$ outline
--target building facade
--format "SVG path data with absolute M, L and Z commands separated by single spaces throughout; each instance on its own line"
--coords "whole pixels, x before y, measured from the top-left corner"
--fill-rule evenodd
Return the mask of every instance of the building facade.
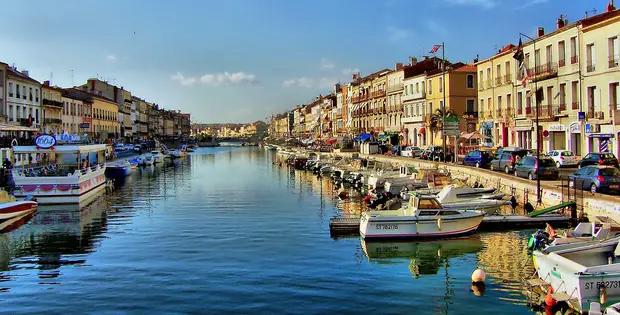
M 112 100 L 107 98 L 102 95 L 93 95 L 92 116 L 92 131 L 96 139 L 118 138 L 120 135 L 119 110 L 118 104 Z
M 87 92 L 76 89 L 64 89 L 62 93 L 61 101 L 63 105 L 62 112 L 62 125 L 63 133 L 66 132 L 70 134 L 86 134 L 93 135 L 92 115 L 93 97 Z
M 6 88 L 7 76 L 7 64 L 0 62 L 0 122 L 5 123 L 8 121 L 6 98 L 7 98 L 6 92 L 7 92 Z
M 40 90 L 41 84 L 36 80 L 30 77 L 27 70 L 18 71 L 15 67 L 7 67 L 7 87 L 6 98 L 8 122 L 14 124 L 38 128 L 40 128 L 41 120 L 41 103 Z
M 64 106 L 62 99 L 63 88 L 51 86 L 49 81 L 44 81 L 44 82 L 41 88 L 42 94 L 42 131 L 48 134 L 52 133 L 56 134 L 60 134 L 64 132 L 63 125 L 62 114 Z

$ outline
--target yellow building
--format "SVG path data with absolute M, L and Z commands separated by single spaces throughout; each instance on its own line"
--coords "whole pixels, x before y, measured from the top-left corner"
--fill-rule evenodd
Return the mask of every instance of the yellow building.
M 0 62 L 0 122 L 5 123 L 7 122 L 6 104 L 5 95 L 5 86 L 7 77 L 6 76 L 7 72 L 6 67 L 7 69 L 7 64 Z
M 60 134 L 63 132 L 63 128 L 62 113 L 64 105 L 62 101 L 62 94 L 63 90 L 61 88 L 50 86 L 50 81 L 45 81 L 42 86 L 42 131 L 49 134 L 51 133 Z
M 93 98 L 92 113 L 92 130 L 95 135 L 95 138 L 103 139 L 120 137 L 120 125 L 118 119 L 119 117 L 118 106 L 115 102 L 100 95 L 90 94 Z
M 460 119 L 460 132 L 474 132 L 476 127 L 477 118 L 472 115 L 464 115 L 468 113 L 476 112 L 476 101 L 477 97 L 476 78 L 476 66 L 462 63 L 459 62 L 448 66 L 445 75 L 440 69 L 432 71 L 427 74 L 426 89 L 427 114 L 426 121 L 427 129 L 425 133 L 427 145 L 443 145 L 441 134 L 441 111 L 444 106 L 444 99 L 446 115 L 450 111 Z M 446 140 L 446 144 L 454 144 L 454 138 L 449 136 Z
M 581 33 L 579 37 L 581 42 L 579 54 L 583 79 L 582 86 L 582 101 L 581 111 L 585 112 L 585 123 L 582 154 L 589 152 L 596 152 L 605 151 L 614 153 L 616 157 L 620 156 L 620 149 L 618 133 L 620 125 L 619 87 L 620 75 L 620 46 L 619 42 L 620 16 L 620 10 L 614 10 L 581 21 Z
M 478 84 L 478 102 L 477 111 L 469 114 L 477 115 L 480 123 L 480 129 L 483 134 L 490 137 L 495 146 L 502 146 L 515 145 L 514 133 L 515 129 L 526 132 L 531 132 L 531 120 L 528 124 L 515 126 L 514 96 L 516 88 L 514 84 L 515 77 L 516 61 L 513 57 L 516 51 L 516 46 L 512 45 L 508 45 L 491 57 L 476 63 Z
M 376 74 L 370 81 L 370 91 L 368 103 L 370 111 L 369 115 L 370 127 L 377 133 L 384 133 L 387 127 L 391 126 L 393 131 L 397 131 L 401 128 L 396 127 L 396 118 L 398 113 L 398 124 L 400 127 L 400 117 L 402 114 L 402 108 L 400 112 L 396 108 L 392 108 L 392 111 L 389 116 L 391 120 L 388 120 L 388 116 L 386 108 L 386 96 L 387 74 L 391 71 L 386 69 L 384 71 Z

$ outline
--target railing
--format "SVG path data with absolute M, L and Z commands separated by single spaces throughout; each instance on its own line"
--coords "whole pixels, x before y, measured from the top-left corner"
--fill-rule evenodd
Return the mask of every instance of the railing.
M 559 115 L 559 106 L 555 105 L 541 105 L 537 108 L 539 109 L 538 116 L 539 119 L 547 119 L 554 118 Z M 531 108 L 526 107 L 526 114 L 528 118 L 535 118 L 536 114 L 536 112 L 535 107 L 529 107 Z
M 396 105 L 395 107 L 396 111 L 403 111 L 403 107 L 405 107 L 401 104 L 402 105 Z
M 497 85 L 501 85 L 502 83 L 502 78 L 500 77 L 496 77 L 495 80 L 495 84 Z
M 479 113 L 475 111 L 468 111 L 464 113 L 463 116 L 468 116 L 472 118 L 478 118 Z
M 506 118 L 511 118 L 513 116 L 513 112 L 512 108 L 509 107 L 504 110 L 505 119 Z
M 496 112 L 496 117 L 500 118 L 503 117 L 503 110 L 501 109 L 497 109 Z
M 378 90 L 373 92 L 372 91 L 371 96 L 373 98 L 384 97 L 385 95 L 385 90 Z
M 394 85 L 388 86 L 387 91 L 390 92 L 401 90 L 403 89 L 403 83 L 398 83 L 400 84 L 396 84 Z
M 595 64 L 590 61 L 589 63 L 588 61 L 586 68 L 586 72 L 594 72 L 596 70 L 595 65 Z
M 512 83 L 512 75 L 509 73 L 503 76 L 503 82 L 506 84 Z
M 62 124 L 62 119 L 54 118 L 45 118 L 44 121 L 44 123 L 49 124 Z
M 573 102 L 571 108 L 573 110 L 578 110 L 579 108 L 579 103 L 577 102 Z
M 564 59 L 560 59 L 558 62 L 558 67 L 564 67 L 566 63 L 566 60 Z
M 492 80 L 490 79 L 488 80 L 487 80 L 485 84 L 486 88 L 492 88 Z
M 588 111 L 587 113 L 586 111 L 586 117 L 589 118 L 594 118 L 594 110 L 593 108 L 589 108 Z
M 47 99 L 43 99 L 42 102 L 43 105 L 46 105 L 59 107 L 63 107 L 65 105 L 61 102 Z
M 561 112 L 563 112 L 567 110 L 567 106 L 566 103 L 561 103 L 559 106 L 560 113 Z
M 571 56 L 571 64 L 576 64 L 578 61 L 578 57 L 577 55 L 575 56 Z
M 616 55 L 618 54 L 609 56 L 609 65 L 608 63 L 609 68 L 613 68 L 618 66 L 620 62 L 620 55 Z
M 539 65 L 534 68 L 533 76 L 541 76 L 556 75 L 558 70 L 556 64 L 552 63 L 547 63 L 545 64 Z

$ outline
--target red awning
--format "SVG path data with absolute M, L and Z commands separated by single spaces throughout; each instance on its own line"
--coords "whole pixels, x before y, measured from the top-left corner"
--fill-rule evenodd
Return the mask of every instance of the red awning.
M 425 128 L 423 127 L 419 130 L 419 134 L 425 134 Z

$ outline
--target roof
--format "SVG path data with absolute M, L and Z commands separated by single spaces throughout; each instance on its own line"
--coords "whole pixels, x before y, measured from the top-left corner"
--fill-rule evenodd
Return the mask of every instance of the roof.
M 453 70 L 453 71 L 462 72 L 474 72 L 474 74 L 477 70 L 477 67 L 473 65 L 467 64 L 465 65 Z
M 38 81 L 18 71 L 11 67 L 7 67 L 7 75 L 11 75 L 15 77 L 19 78 L 23 80 L 29 81 L 33 83 L 40 84 Z
M 581 22 L 582 26 L 585 28 L 604 21 L 615 17 L 620 16 L 620 10 L 616 9 L 616 10 L 604 13 L 587 18 L 577 22 Z

